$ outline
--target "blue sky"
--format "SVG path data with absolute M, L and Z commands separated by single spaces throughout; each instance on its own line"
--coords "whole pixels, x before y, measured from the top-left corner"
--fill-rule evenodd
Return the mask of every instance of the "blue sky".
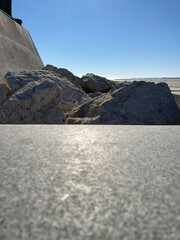
M 23 25 L 30 33 L 42 58 L 44 64 L 50 64 L 68 69 L 78 76 L 91 72 L 103 76 L 111 78 L 148 77 L 180 77 L 180 0 L 53 0 L 49 1 L 45 0 L 33 0 L 29 1 L 21 0 L 13 0 L 13 16 L 23 20 Z

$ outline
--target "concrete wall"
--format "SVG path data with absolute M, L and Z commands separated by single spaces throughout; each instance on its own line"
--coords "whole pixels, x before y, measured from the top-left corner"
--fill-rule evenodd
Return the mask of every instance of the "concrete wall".
M 43 63 L 39 55 L 30 35 L 29 32 L 1 11 L 0 12 L 0 77 L 4 76 L 8 71 L 12 71 L 33 70 L 42 69 L 43 67 Z

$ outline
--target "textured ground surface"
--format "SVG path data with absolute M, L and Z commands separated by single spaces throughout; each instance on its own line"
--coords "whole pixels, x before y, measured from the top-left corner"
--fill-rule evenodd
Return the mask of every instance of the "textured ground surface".
M 50 240 L 63 239 L 90 240 L 109 239 L 117 240 L 121 239 L 126 240 L 154 240 L 158 239 L 175 240 L 180 240 L 180 127 L 130 126 L 23 126 L 14 125 L 7 126 L 1 125 L 0 152 L 0 240 Z

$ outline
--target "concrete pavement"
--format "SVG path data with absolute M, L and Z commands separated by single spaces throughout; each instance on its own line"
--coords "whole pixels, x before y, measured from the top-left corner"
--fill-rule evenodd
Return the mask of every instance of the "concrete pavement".
M 0 240 L 51 240 L 59 239 L 82 240 L 106 240 L 117 240 L 121 239 L 126 240 L 154 240 L 158 239 L 169 240 L 180 240 L 180 127 L 176 126 L 81 126 L 23 125 L 0 125 L 0 154 Z

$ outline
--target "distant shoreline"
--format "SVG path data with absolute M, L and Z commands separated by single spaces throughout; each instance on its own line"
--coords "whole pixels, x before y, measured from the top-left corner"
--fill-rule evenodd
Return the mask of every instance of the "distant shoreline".
M 180 81 L 180 77 L 153 77 L 155 78 L 151 77 L 146 77 L 148 78 L 119 78 L 113 79 L 111 80 L 118 81 L 154 81 L 152 82 L 157 81 L 172 81 L 170 80 Z

